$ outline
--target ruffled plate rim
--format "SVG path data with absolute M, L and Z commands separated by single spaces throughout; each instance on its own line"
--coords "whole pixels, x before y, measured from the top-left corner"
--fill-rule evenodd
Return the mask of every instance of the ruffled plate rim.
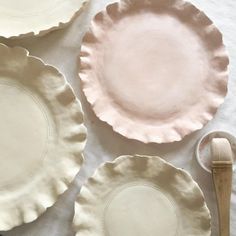
M 36 178 L 33 182 L 15 191 L 16 196 L 9 190 L 1 190 L 0 207 L 0 230 L 5 231 L 9 230 L 24 223 L 32 222 L 45 212 L 47 208 L 51 207 L 62 193 L 66 190 L 80 169 L 84 159 L 82 153 L 86 143 L 87 137 L 87 130 L 84 125 L 82 108 L 80 102 L 76 97 L 74 91 L 65 78 L 56 68 L 43 62 L 40 58 L 29 55 L 29 52 L 25 49 L 21 47 L 15 47 L 11 48 L 5 45 L 0 43 L 0 55 L 1 59 L 0 64 L 0 69 L 5 68 L 4 61 L 9 59 L 4 59 L 3 55 L 11 57 L 17 56 L 19 62 L 23 69 L 30 63 L 37 67 L 41 73 L 42 78 L 43 71 L 47 76 L 51 75 L 52 79 L 57 80 L 56 86 L 53 90 L 53 94 L 49 93 L 49 99 L 52 98 L 52 103 L 60 109 L 63 109 L 63 117 L 58 118 L 56 119 L 61 120 L 59 131 L 56 138 L 64 145 L 59 145 L 62 156 L 61 157 L 61 161 L 56 163 L 52 161 L 54 165 L 46 169 L 42 168 Z M 52 88 L 48 89 L 48 85 L 46 81 L 41 81 L 42 89 L 52 91 Z M 3 61 L 3 67 L 1 68 L 1 64 Z M 11 195 L 9 200 L 9 194 Z
M 67 19 L 63 21 L 59 21 L 56 25 L 52 24 L 51 26 L 47 28 L 41 27 L 41 29 L 35 30 L 32 29 L 30 32 L 26 32 L 17 34 L 12 34 L 12 35 L 0 33 L 0 37 L 2 37 L 6 39 L 19 39 L 29 37 L 40 37 L 45 35 L 50 32 L 58 29 L 62 29 L 66 27 L 75 20 L 76 17 L 79 16 L 89 2 L 91 0 L 81 0 L 81 6 L 77 9 L 75 9 L 74 13 L 69 15 L 68 15 Z
M 218 107 L 222 104 L 227 93 L 228 71 L 229 58 L 224 45 L 222 35 L 221 33 L 207 16 L 193 5 L 183 0 L 170 0 L 166 1 L 160 0 L 157 1 L 153 0 L 120 0 L 122 1 L 107 5 L 106 9 L 96 14 L 92 21 L 89 29 L 82 40 L 81 51 L 79 57 L 79 77 L 82 83 L 82 89 L 88 102 L 89 102 L 97 117 L 111 126 L 113 130 L 127 138 L 138 140 L 144 143 L 169 143 L 182 140 L 187 135 L 202 128 L 208 122 L 212 119 L 217 111 Z M 201 26 L 207 36 L 208 41 L 214 36 L 218 46 L 213 52 L 219 51 L 218 53 L 214 53 L 215 58 L 222 69 L 221 71 L 214 71 L 219 87 L 217 91 L 211 91 L 211 101 L 209 97 L 206 106 L 206 111 L 194 119 L 186 118 L 181 120 L 182 127 L 184 123 L 184 128 L 178 126 L 174 123 L 169 127 L 165 127 L 158 132 L 151 128 L 142 133 L 135 129 L 135 127 L 130 127 L 122 116 L 116 112 L 114 113 L 115 109 L 102 102 L 102 93 L 100 86 L 93 82 L 96 81 L 96 74 L 92 73 L 93 69 L 93 65 L 89 57 L 92 55 L 91 45 L 96 44 L 100 40 L 97 38 L 95 26 L 102 24 L 104 19 L 108 19 L 112 22 L 110 15 L 113 14 L 115 15 L 122 11 L 134 1 L 137 4 L 149 4 L 155 1 L 155 4 L 167 4 L 170 8 L 179 9 L 182 11 L 186 11 L 193 22 L 200 24 L 203 22 Z
M 139 177 L 145 175 L 146 180 L 154 179 L 157 181 L 159 175 L 162 178 L 164 172 L 173 172 L 170 176 L 171 186 L 178 186 L 178 193 L 181 195 L 183 191 L 183 198 L 188 199 L 188 206 L 192 205 L 195 211 L 194 205 L 197 205 L 198 212 L 201 217 L 201 221 L 198 226 L 202 229 L 195 235 L 207 236 L 211 236 L 211 216 L 205 200 L 204 195 L 198 184 L 193 179 L 191 175 L 186 171 L 180 168 L 176 168 L 176 167 L 157 156 L 136 155 L 122 155 L 111 162 L 107 162 L 99 166 L 94 173 L 82 187 L 79 195 L 75 203 L 75 214 L 73 222 L 73 227 L 76 233 L 76 236 L 87 235 L 101 236 L 105 235 L 103 227 L 101 227 L 101 218 L 95 215 L 98 214 L 101 216 L 101 208 L 99 207 L 95 211 L 96 205 L 97 207 L 96 201 L 101 201 L 103 193 L 106 196 L 113 193 L 115 184 L 114 179 L 119 178 L 118 183 L 128 183 L 125 181 L 119 179 L 132 175 L 134 170 L 138 165 L 140 175 L 138 178 L 135 174 L 132 178 L 139 180 L 145 177 Z M 104 184 L 111 184 L 110 188 L 105 188 Z M 169 185 L 168 181 L 165 185 Z M 187 236 L 189 232 L 185 232 Z M 182 187 L 186 187 L 183 190 Z M 190 204 L 191 200 L 193 204 Z M 153 170 L 149 169 L 153 168 Z

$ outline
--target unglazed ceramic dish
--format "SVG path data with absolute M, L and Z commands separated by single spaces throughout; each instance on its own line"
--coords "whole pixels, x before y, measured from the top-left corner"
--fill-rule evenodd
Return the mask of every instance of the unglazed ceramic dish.
M 233 168 L 234 172 L 236 169 L 236 137 L 232 134 L 226 131 L 214 130 L 216 131 L 211 131 L 202 136 L 197 143 L 195 153 L 196 158 L 200 166 L 206 171 L 211 174 L 212 172 L 212 162 L 211 143 L 212 139 L 217 138 L 225 138 L 229 141 L 232 151 L 234 161 Z
M 55 202 L 59 194 L 65 191 L 79 170 L 83 160 L 81 153 L 85 145 L 86 139 L 86 130 L 83 124 L 83 115 L 80 103 L 76 98 L 71 88 L 62 75 L 53 67 L 45 64 L 39 59 L 28 55 L 28 51 L 22 48 L 10 48 L 0 43 L 0 162 L 0 230 L 8 230 L 15 226 L 35 220 L 40 215 Z
M 134 236 L 141 235 L 184 236 L 210 236 L 211 232 L 210 225 L 210 215 L 199 186 L 193 180 L 189 174 L 181 169 L 178 169 L 158 157 L 153 157 L 134 155 L 136 156 L 121 156 L 113 162 L 108 162 L 101 166 L 82 188 L 79 196 L 75 205 L 74 228 L 76 232 L 76 236 Z
M 212 119 L 218 107 L 223 101 L 227 91 L 228 67 L 229 60 L 222 41 L 222 35 L 205 14 L 197 9 L 192 4 L 179 0 L 123 0 L 118 3 L 108 5 L 106 9 L 95 16 L 92 22 L 90 29 L 84 37 L 81 49 L 79 74 L 83 85 L 83 91 L 98 117 L 112 126 L 115 131 L 128 138 L 136 139 L 146 143 L 151 142 L 161 143 L 181 140 L 184 136 L 203 127 L 206 122 Z
M 0 0 L 0 36 L 8 38 L 18 36 L 42 35 L 48 32 L 57 28 L 65 26 L 68 23 L 79 13 L 79 11 L 87 0 L 39 0 Z

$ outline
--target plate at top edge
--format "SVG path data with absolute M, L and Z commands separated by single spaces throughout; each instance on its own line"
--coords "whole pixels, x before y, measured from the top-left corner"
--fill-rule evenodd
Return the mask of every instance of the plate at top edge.
M 85 35 L 81 46 L 79 75 L 82 81 L 83 90 L 96 115 L 102 120 L 111 125 L 115 131 L 126 137 L 144 142 L 166 143 L 180 140 L 185 136 L 196 130 L 201 129 L 208 121 L 212 119 L 217 109 L 223 102 L 227 91 L 228 69 L 229 59 L 222 40 L 222 35 L 209 18 L 190 3 L 180 0 L 123 0 L 119 2 L 108 5 L 104 11 L 98 13 L 94 18 L 88 31 Z
M 67 24 L 77 15 L 84 5 L 88 0 L 39 0 L 41 1 L 33 0 L 0 0 L 0 36 L 7 38 L 15 37 L 19 37 L 35 35 L 42 35 L 46 33 L 55 29 L 63 27 Z
M 202 192 L 197 184 L 187 172 L 181 169 L 176 168 L 158 157 L 134 155 L 135 156 L 122 156 L 118 158 L 113 162 L 108 162 L 97 169 L 95 173 L 82 188 L 75 204 L 75 215 L 73 223 L 76 232 L 76 236 L 128 236 L 147 235 L 151 236 L 155 235 L 176 236 L 211 236 L 210 214 L 205 202 Z
M 10 48 L 2 44 L 0 44 L 0 150 L 0 229 L 5 231 L 21 224 L 33 221 L 49 207 L 53 205 L 57 199 L 58 195 L 64 192 L 79 170 L 83 160 L 83 157 L 81 153 L 84 148 L 86 140 L 86 130 L 83 124 L 83 115 L 80 103 L 76 98 L 72 89 L 63 76 L 56 68 L 44 64 L 40 59 L 28 55 L 28 51 L 20 47 Z

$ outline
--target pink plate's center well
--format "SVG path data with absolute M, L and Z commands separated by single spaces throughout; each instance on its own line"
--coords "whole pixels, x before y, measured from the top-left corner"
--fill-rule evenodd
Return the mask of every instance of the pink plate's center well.
M 103 60 L 104 66 L 100 78 L 104 83 L 106 91 L 113 99 L 116 103 L 117 109 L 129 116 L 137 116 L 147 122 L 147 118 L 154 120 L 160 119 L 165 120 L 174 119 L 193 106 L 198 103 L 201 96 L 204 92 L 202 83 L 207 78 L 208 70 L 208 60 L 199 36 L 182 22 L 176 18 L 170 15 L 141 12 L 141 13 L 124 17 L 111 27 L 106 34 L 106 41 L 103 46 L 104 53 Z

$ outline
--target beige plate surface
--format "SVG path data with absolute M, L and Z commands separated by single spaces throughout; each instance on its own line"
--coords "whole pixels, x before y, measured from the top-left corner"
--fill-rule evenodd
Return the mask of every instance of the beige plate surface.
M 227 91 L 228 67 L 229 61 L 222 40 L 222 35 L 205 14 L 197 9 L 192 4 L 179 0 L 121 0 L 121 2 L 108 5 L 106 9 L 95 16 L 90 28 L 83 40 L 80 57 L 80 77 L 83 83 L 83 91 L 98 117 L 112 126 L 115 131 L 129 138 L 140 140 L 146 143 L 151 142 L 163 143 L 181 140 L 184 136 L 203 127 L 206 122 L 212 119 L 218 107 L 223 101 Z
M 118 158 L 113 162 L 108 162 L 101 166 L 82 188 L 79 196 L 75 205 L 75 210 L 74 227 L 76 231 L 76 236 L 135 236 L 140 235 L 151 236 L 155 235 L 170 236 L 210 236 L 211 232 L 210 227 L 210 215 L 201 191 L 197 184 L 188 173 L 169 164 L 158 157 L 153 157 L 134 155 L 136 156 L 122 156 Z
M 73 18 L 79 11 L 83 5 L 88 0 L 22 0 L 0 0 L 0 36 L 8 38 L 18 36 L 42 35 L 46 33 L 59 27 L 62 27 L 71 21 Z
M 34 220 L 56 201 L 58 195 L 65 191 L 68 185 L 73 179 L 79 170 L 83 160 L 81 153 L 84 147 L 86 140 L 86 130 L 83 124 L 83 115 L 80 103 L 76 98 L 71 88 L 62 75 L 53 67 L 45 64 L 39 59 L 28 55 L 28 51 L 22 48 L 10 48 L 0 43 L 0 162 L 0 230 L 8 230 L 13 227 Z

